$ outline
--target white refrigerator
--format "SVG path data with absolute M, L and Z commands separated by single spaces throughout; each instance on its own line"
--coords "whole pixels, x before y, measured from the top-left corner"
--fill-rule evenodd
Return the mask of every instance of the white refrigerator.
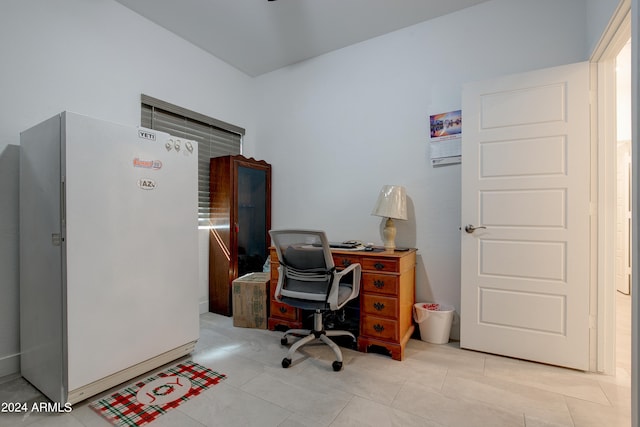
M 192 352 L 199 335 L 198 295 L 197 166 L 197 143 L 152 130 L 119 125 L 68 112 L 64 112 L 21 133 L 20 182 L 20 292 L 21 370 L 22 376 L 54 402 L 73 404 Z

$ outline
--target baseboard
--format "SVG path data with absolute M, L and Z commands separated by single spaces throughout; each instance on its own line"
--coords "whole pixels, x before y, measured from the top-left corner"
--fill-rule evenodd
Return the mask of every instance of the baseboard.
M 209 306 L 209 302 L 207 301 L 203 301 L 199 303 L 199 314 L 203 314 L 208 312 L 209 311 L 208 304 Z
M 20 373 L 20 354 L 14 354 L 0 358 L 0 378 L 7 376 L 18 374 Z

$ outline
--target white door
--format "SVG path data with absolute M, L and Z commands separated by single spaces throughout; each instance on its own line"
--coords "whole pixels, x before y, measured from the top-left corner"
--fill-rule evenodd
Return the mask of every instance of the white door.
M 589 369 L 590 220 L 589 68 L 586 62 L 499 78 L 465 85 L 463 93 L 462 188 L 461 275 L 461 347 L 486 352 L 584 370 Z M 485 228 L 465 231 L 466 225 Z

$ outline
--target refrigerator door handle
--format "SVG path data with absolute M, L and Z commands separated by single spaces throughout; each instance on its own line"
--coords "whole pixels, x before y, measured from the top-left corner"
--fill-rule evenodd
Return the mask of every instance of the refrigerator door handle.
M 59 242 L 63 242 L 65 240 L 66 230 L 66 184 L 64 176 L 61 181 L 61 198 L 60 205 L 61 227 L 61 231 L 58 235 Z

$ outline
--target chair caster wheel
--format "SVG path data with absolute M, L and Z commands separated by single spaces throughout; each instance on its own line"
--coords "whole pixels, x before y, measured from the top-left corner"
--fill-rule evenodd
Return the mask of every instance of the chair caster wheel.
M 284 368 L 288 368 L 291 364 L 291 359 L 285 358 L 282 361 L 282 367 Z
M 288 341 L 286 337 L 282 337 L 284 338 L 281 338 L 281 345 L 287 345 L 288 343 Z
M 343 363 L 344 362 L 334 361 L 332 365 L 334 371 L 340 371 L 342 369 Z

